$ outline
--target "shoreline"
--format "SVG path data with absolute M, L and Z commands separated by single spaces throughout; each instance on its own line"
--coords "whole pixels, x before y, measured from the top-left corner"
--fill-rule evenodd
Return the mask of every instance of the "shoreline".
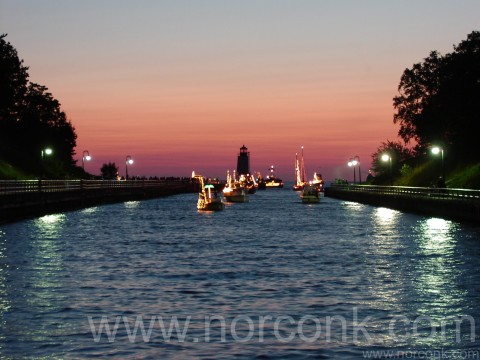
M 134 180 L 126 182 L 112 181 L 90 181 L 80 180 L 74 181 L 34 180 L 29 182 L 9 181 L 0 181 L 0 225 L 40 216 L 66 211 L 71 211 L 94 206 L 128 201 L 143 200 L 185 193 L 193 193 L 195 189 L 193 183 L 188 180 L 148 181 Z
M 334 185 L 325 189 L 325 196 L 338 199 L 357 202 L 375 206 L 379 206 L 422 215 L 439 217 L 445 219 L 476 224 L 480 224 L 480 191 L 474 190 L 454 189 L 421 188 L 386 186 L 356 185 Z

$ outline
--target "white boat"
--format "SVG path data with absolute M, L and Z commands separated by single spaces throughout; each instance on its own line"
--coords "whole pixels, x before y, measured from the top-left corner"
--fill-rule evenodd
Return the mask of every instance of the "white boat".
M 317 186 L 308 184 L 309 185 L 305 185 L 301 193 L 301 198 L 303 203 L 316 203 L 320 202 L 320 191 L 318 187 Z
M 204 211 L 219 211 L 224 209 L 225 205 L 223 202 L 221 195 L 218 194 L 213 185 L 209 184 L 205 185 L 203 176 L 199 175 L 195 175 L 194 178 L 198 181 L 200 186 L 200 190 L 198 194 L 197 209 Z
M 233 172 L 233 176 L 232 178 L 227 170 L 227 182 L 223 190 L 223 196 L 227 202 L 248 202 L 249 200 L 248 189 L 244 186 L 242 186 L 240 182 L 236 180 L 235 171 Z
M 275 176 L 274 171 L 275 170 L 273 165 L 269 168 L 270 174 L 264 179 L 265 187 L 268 188 L 283 188 L 284 184 L 283 181 Z

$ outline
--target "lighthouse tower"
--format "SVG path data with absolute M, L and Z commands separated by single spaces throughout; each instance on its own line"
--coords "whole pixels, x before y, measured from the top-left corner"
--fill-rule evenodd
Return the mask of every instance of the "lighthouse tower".
M 239 176 L 243 174 L 243 175 L 250 174 L 250 170 L 249 155 L 248 149 L 244 145 L 240 148 L 240 152 L 237 159 L 237 173 Z

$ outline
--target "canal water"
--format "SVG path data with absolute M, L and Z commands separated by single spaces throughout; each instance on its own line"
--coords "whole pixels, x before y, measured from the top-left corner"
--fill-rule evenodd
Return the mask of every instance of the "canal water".
M 384 208 L 325 198 L 318 204 L 301 204 L 297 193 L 286 189 L 258 191 L 246 204 L 228 204 L 222 213 L 201 213 L 196 210 L 196 194 L 187 194 L 145 201 L 120 203 L 41 217 L 0 227 L 0 359 L 70 359 L 93 358 L 154 359 L 218 358 L 227 359 L 283 359 L 436 358 L 480 358 L 480 228 L 440 219 L 407 214 Z

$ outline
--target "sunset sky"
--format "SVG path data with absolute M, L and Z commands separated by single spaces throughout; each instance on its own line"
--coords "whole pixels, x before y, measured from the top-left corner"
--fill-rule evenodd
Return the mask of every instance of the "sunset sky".
M 81 158 L 83 150 L 88 150 L 94 159 L 85 166 L 88 171 L 97 173 L 104 162 L 115 161 L 123 175 L 126 154 L 136 161 L 129 169 L 130 175 L 189 176 L 193 170 L 206 176 L 225 178 L 226 170 L 235 168 L 238 150 L 244 143 L 251 153 L 251 170 L 265 172 L 270 165 L 275 165 L 278 176 L 293 180 L 295 154 L 304 145 L 308 178 L 317 170 L 327 179 L 352 178 L 352 170 L 345 165 L 352 156 L 359 155 L 364 176 L 371 163 L 371 155 L 383 140 L 397 140 L 398 127 L 392 121 L 394 110 L 392 104 L 402 72 L 427 56 L 432 49 L 447 54 L 473 30 L 480 30 L 480 1 L 476 0 L 375 0 L 219 0 L 83 1 L 55 0 L 0 0 L 0 33 L 7 33 L 9 41 L 29 68 L 30 80 L 48 87 L 77 130 L 77 158 Z

